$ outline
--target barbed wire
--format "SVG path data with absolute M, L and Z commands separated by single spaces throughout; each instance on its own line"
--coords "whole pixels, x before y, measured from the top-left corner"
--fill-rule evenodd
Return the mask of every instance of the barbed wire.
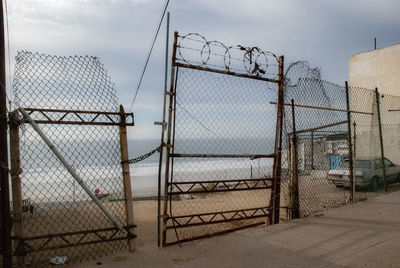
M 257 47 L 249 47 L 240 45 L 232 46 L 227 46 L 219 41 L 209 41 L 203 36 L 197 33 L 190 33 L 185 35 L 179 35 L 177 47 L 177 61 L 198 66 L 210 66 L 229 71 L 235 69 L 239 72 L 260 77 L 272 76 L 274 79 L 278 74 L 278 58 L 273 52 L 265 51 Z M 231 61 L 233 60 L 241 63 L 236 65 Z M 268 72 L 268 70 L 274 68 L 273 72 Z

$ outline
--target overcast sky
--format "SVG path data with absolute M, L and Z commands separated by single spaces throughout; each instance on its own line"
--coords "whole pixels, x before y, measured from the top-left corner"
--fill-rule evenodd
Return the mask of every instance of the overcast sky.
M 201 33 L 209 40 L 218 40 L 228 45 L 256 46 L 273 52 L 278 55 L 285 55 L 286 67 L 291 61 L 308 60 L 312 66 L 321 67 L 323 79 L 342 84 L 348 79 L 348 62 L 351 56 L 373 48 L 373 38 L 377 37 L 378 48 L 400 43 L 400 0 L 337 0 L 333 1 L 303 0 L 171 0 L 168 10 L 171 14 L 171 39 L 174 30 L 182 34 L 193 32 Z M 66 56 L 73 55 L 90 55 L 99 57 L 114 82 L 120 102 L 129 108 L 149 46 L 163 6 L 164 0 L 19 0 L 8 0 L 9 33 L 12 65 L 17 51 L 21 50 Z M 159 138 L 160 130 L 158 126 L 153 126 L 153 121 L 161 121 L 165 43 L 165 23 L 163 25 L 134 107 L 136 126 L 128 132 L 131 138 Z

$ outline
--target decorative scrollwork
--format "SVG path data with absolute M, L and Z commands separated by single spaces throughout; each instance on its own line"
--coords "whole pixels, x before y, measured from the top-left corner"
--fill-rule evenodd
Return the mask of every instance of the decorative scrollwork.
M 240 45 L 234 46 L 227 46 L 221 42 L 217 41 L 209 41 L 204 37 L 196 33 L 190 33 L 179 37 L 178 36 L 177 51 L 177 56 L 176 61 L 192 65 L 220 69 L 233 72 L 245 73 L 253 76 L 262 77 L 276 77 L 278 73 L 278 57 L 274 54 L 268 51 L 264 51 L 257 47 L 248 47 Z

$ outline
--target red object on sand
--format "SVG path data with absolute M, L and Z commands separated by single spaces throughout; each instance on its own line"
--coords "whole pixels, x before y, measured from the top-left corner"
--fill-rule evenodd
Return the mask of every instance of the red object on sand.
M 99 189 L 95 189 L 94 191 L 95 195 L 98 195 L 100 193 Z

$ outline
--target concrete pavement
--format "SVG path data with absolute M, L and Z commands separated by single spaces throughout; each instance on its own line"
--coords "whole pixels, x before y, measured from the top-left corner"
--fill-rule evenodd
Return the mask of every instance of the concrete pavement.
M 226 235 L 183 244 L 182 248 L 175 246 L 159 249 L 152 245 L 141 247 L 134 253 L 123 253 L 116 255 L 74 266 L 79 267 L 97 267 L 101 265 L 105 267 L 246 267 L 400 267 L 400 191 L 386 195 L 382 195 L 369 200 L 352 205 L 326 211 L 322 215 L 312 216 L 273 226 L 253 228 Z

